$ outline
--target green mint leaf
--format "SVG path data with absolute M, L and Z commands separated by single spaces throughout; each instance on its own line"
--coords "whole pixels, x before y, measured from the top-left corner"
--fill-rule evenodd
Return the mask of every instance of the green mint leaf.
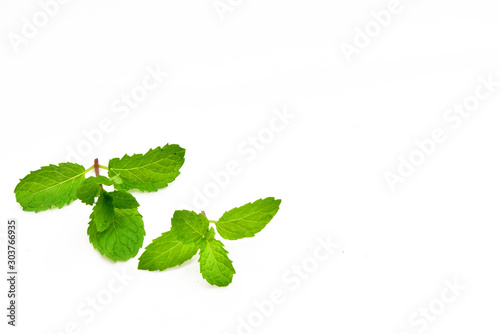
M 126 209 L 131 209 L 139 207 L 139 204 L 133 195 L 125 191 L 117 190 L 119 191 L 114 191 L 109 193 L 109 195 L 113 200 L 113 205 L 115 208 Z
M 241 207 L 230 210 L 223 215 L 216 224 L 217 232 L 224 238 L 230 240 L 235 240 L 248 237 L 252 237 L 259 232 L 269 223 L 279 210 L 281 200 L 276 200 L 273 196 L 265 199 L 260 199 L 252 203 L 249 203 Z
M 218 240 L 214 239 L 215 232 L 212 227 L 211 229 L 201 246 L 199 261 L 200 265 L 200 271 L 203 277 L 209 283 L 221 287 L 228 286 L 232 281 L 233 276 L 236 272 L 228 256 L 228 252 L 224 248 L 224 244 Z
M 92 213 L 90 217 L 91 218 L 87 232 L 89 236 L 90 241 L 99 252 L 114 261 L 125 261 L 136 256 L 139 250 L 142 246 L 145 233 L 142 217 L 137 209 L 120 209 L 116 208 L 114 218 L 110 225 L 105 231 L 101 232 L 97 230 L 96 224 Z
M 58 165 L 51 165 L 43 167 L 36 171 L 33 171 L 22 179 L 20 181 L 15 188 L 14 192 L 18 203 L 22 206 L 24 210 L 37 212 L 49 209 L 53 206 L 60 208 L 76 199 L 76 190 L 78 186 L 83 180 L 85 176 L 85 168 L 79 164 L 71 163 L 61 163 Z
M 192 211 L 183 210 L 181 211 L 176 211 L 171 221 L 172 227 L 171 231 L 176 236 L 179 241 L 186 243 L 199 243 L 208 232 L 209 222 L 207 218 L 202 214 L 197 214 Z
M 155 271 L 157 270 L 162 271 L 182 264 L 193 257 L 199 251 L 199 246 L 193 243 L 185 243 L 178 240 L 172 230 L 164 233 L 159 237 L 153 240 L 152 243 L 147 246 L 145 252 L 140 256 L 139 261 L 138 269 L 143 270 Z
M 76 197 L 84 203 L 89 205 L 93 205 L 95 201 L 95 197 L 97 197 L 101 190 L 99 184 L 103 184 L 109 186 L 115 183 L 113 181 L 104 176 L 100 176 L 96 177 L 91 176 L 83 180 L 80 184 L 76 190 Z
M 116 189 L 121 190 L 128 190 L 135 189 L 152 192 L 165 187 L 177 177 L 180 173 L 179 171 L 184 162 L 185 150 L 177 145 L 170 145 L 168 144 L 163 147 L 159 147 L 150 150 L 145 154 L 135 154 L 131 156 L 126 155 L 121 158 L 114 158 L 109 161 L 108 174 L 111 178 L 119 174 L 123 183 L 115 185 Z
M 96 204 L 93 209 L 93 220 L 96 226 L 97 231 L 101 232 L 106 230 L 114 220 L 115 216 L 115 209 L 113 205 L 113 198 L 110 194 L 103 190 L 98 199 Z

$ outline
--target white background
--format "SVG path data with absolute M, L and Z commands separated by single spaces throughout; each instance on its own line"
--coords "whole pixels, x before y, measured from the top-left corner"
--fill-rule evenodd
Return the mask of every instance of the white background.
M 341 42 L 352 44 L 357 30 L 374 20 L 369 12 L 386 8 L 389 1 L 257 1 L 233 1 L 233 9 L 221 19 L 211 1 L 69 1 L 15 51 L 10 39 L 42 9 L 37 1 L 0 1 L 0 94 L 2 159 L 1 188 L 2 220 L 19 219 L 19 291 L 18 328 L 6 326 L 6 280 L 1 283 L 2 327 L 13 333 L 136 333 L 144 331 L 179 333 L 421 333 L 492 333 L 500 331 L 499 208 L 500 160 L 499 87 L 456 130 L 442 118 L 447 109 L 474 94 L 480 76 L 500 79 L 498 5 L 492 0 L 460 1 L 401 1 L 401 11 L 348 62 L 341 50 Z M 226 210 L 269 195 L 283 200 L 279 214 L 253 239 L 224 242 L 237 272 L 229 288 L 214 288 L 200 276 L 197 256 L 180 268 L 156 273 L 137 271 L 137 257 L 125 263 L 114 263 L 101 256 L 89 243 L 86 230 L 91 207 L 78 203 L 37 214 L 22 211 L 12 192 L 19 179 L 41 166 L 66 161 L 69 147 L 74 149 L 87 140 L 83 132 L 97 129 L 102 119 L 109 119 L 114 127 L 79 162 L 89 167 L 97 156 L 104 165 L 111 158 L 145 151 L 172 142 L 186 148 L 186 162 L 174 184 L 156 193 L 136 193 L 146 230 L 145 245 L 168 229 L 173 211 L 192 205 L 196 188 L 201 191 L 211 180 L 210 173 L 223 171 L 229 161 L 238 160 L 242 170 L 203 207 L 210 219 L 217 219 Z M 400 155 L 407 158 L 417 147 L 414 141 L 429 138 L 436 127 L 444 130 L 448 138 L 392 192 L 383 173 L 397 171 Z M 170 75 L 125 117 L 113 111 L 114 102 L 140 85 L 149 68 L 158 67 Z M 287 108 L 295 117 L 251 159 L 237 148 L 268 127 L 276 110 Z M 77 310 L 91 298 L 103 297 L 115 274 L 124 271 L 131 279 L 90 321 Z M 286 299 L 270 315 L 260 316 L 254 303 L 269 299 L 273 290 L 283 291 Z M 342 245 L 315 269 L 314 251 L 327 236 Z M 446 279 L 467 287 L 440 311 Z M 290 267 L 305 265 L 310 272 L 298 287 L 290 282 Z M 439 313 L 428 320 L 417 314 L 431 306 Z M 5 263 L 5 222 L 2 228 L 1 262 Z M 261 320 L 258 327 L 241 327 L 249 321 Z

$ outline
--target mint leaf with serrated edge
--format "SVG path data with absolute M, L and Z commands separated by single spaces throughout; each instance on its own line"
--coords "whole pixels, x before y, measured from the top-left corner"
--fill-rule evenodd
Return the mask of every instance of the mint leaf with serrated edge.
M 119 173 L 122 182 L 120 185 L 114 185 L 117 190 L 126 190 L 137 189 L 141 191 L 153 192 L 165 187 L 174 180 L 180 173 L 179 171 L 184 163 L 185 150 L 179 146 L 167 144 L 163 147 L 159 147 L 150 150 L 145 154 L 135 154 L 131 156 L 126 155 L 121 158 L 114 158 L 109 161 L 109 169 L 108 173 L 111 178 Z
M 212 227 L 201 246 L 199 261 L 200 265 L 200 271 L 203 277 L 209 283 L 221 287 L 228 286 L 232 281 L 233 276 L 236 272 L 228 255 L 228 251 L 224 249 L 224 245 L 221 241 L 214 239 L 215 232 Z
M 107 229 L 101 232 L 97 231 L 96 223 L 92 213 L 87 231 L 89 240 L 98 251 L 103 255 L 114 261 L 125 261 L 136 256 L 139 250 L 142 246 L 145 234 L 142 216 L 137 209 L 120 209 L 116 208 L 114 218 Z
M 224 238 L 230 240 L 252 237 L 259 232 L 269 223 L 279 210 L 281 200 L 276 200 L 273 196 L 265 199 L 260 199 L 252 203 L 249 203 L 241 207 L 236 208 L 226 212 L 216 223 L 216 227 L 219 234 Z
M 86 204 L 90 205 L 94 204 L 95 198 L 100 194 L 101 189 L 99 185 L 102 184 L 109 186 L 114 184 L 114 180 L 112 180 L 104 176 L 100 176 L 96 177 L 92 176 L 83 180 L 80 184 L 76 190 L 76 197 Z
M 179 240 L 186 243 L 196 243 L 202 240 L 202 239 L 208 232 L 209 222 L 207 218 L 202 214 L 197 214 L 192 211 L 183 210 L 181 211 L 176 211 L 171 221 L 172 225 L 171 231 L 177 238 Z
M 76 199 L 76 189 L 83 180 L 87 171 L 81 165 L 73 163 L 61 163 L 57 165 L 42 166 L 39 170 L 33 171 L 22 179 L 20 181 L 15 188 L 14 192 L 18 203 L 22 206 L 25 211 L 32 211 L 37 212 L 49 209 L 53 206 L 60 208 Z
M 102 191 L 93 209 L 93 220 L 96 226 L 97 231 L 101 232 L 107 229 L 114 220 L 115 216 L 115 210 L 113 204 L 113 199 L 106 191 Z
M 144 191 L 155 191 L 166 186 L 180 174 L 179 170 L 184 162 L 185 150 L 177 145 L 167 145 L 150 150 L 145 154 L 126 156 L 121 159 L 112 159 L 111 166 L 102 166 L 96 158 L 93 165 L 87 169 L 76 163 L 67 162 L 42 167 L 38 170 L 31 172 L 19 181 L 14 190 L 16 200 L 24 210 L 37 212 L 49 209 L 53 207 L 61 207 L 77 199 L 88 205 L 93 205 L 88 229 L 89 241 L 104 255 L 115 261 L 128 259 L 136 255 L 143 242 L 145 233 L 142 218 L 137 209 L 139 202 L 126 190 L 137 189 Z M 114 186 L 115 190 L 110 192 L 103 189 L 103 185 Z M 94 169 L 96 176 L 85 178 L 85 174 Z M 108 170 L 108 177 L 100 175 L 100 168 Z M 123 179 L 120 172 L 124 173 Z
M 153 240 L 151 244 L 148 245 L 142 255 L 140 256 L 139 261 L 138 269 L 153 271 L 159 270 L 160 271 L 178 266 L 190 259 L 198 252 L 199 246 L 193 243 L 185 243 L 178 240 L 172 230 L 164 233 L 159 237 Z

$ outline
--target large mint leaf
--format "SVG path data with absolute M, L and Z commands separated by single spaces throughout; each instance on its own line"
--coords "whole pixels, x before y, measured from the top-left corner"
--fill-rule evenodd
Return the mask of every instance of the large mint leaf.
M 158 147 L 149 151 L 145 154 L 135 154 L 131 156 L 126 155 L 121 158 L 114 158 L 109 161 L 109 168 L 108 175 L 112 177 L 119 175 L 123 183 L 114 186 L 119 190 L 128 190 L 135 189 L 152 192 L 165 187 L 177 177 L 180 173 L 179 171 L 184 162 L 185 150 L 177 145 L 170 145 L 168 144 L 163 147 Z
M 142 246 L 145 233 L 142 217 L 137 209 L 121 209 L 115 208 L 114 219 L 106 230 L 102 232 L 98 232 L 92 212 L 91 217 L 87 231 L 90 241 L 99 252 L 114 261 L 125 261 L 136 256 L 139 250 Z
M 85 168 L 79 164 L 71 163 L 61 163 L 58 165 L 49 165 L 32 172 L 19 181 L 14 191 L 18 203 L 27 211 L 33 211 L 37 212 L 49 209 L 53 206 L 60 208 L 76 199 L 76 189 L 85 177 Z

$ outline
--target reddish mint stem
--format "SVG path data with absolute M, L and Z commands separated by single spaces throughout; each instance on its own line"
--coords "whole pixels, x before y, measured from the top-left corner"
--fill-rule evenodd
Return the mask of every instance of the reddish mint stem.
M 99 164 L 98 159 L 97 157 L 94 161 L 94 169 L 96 177 L 99 176 Z M 103 188 L 103 187 L 101 183 L 100 186 L 102 190 Z

